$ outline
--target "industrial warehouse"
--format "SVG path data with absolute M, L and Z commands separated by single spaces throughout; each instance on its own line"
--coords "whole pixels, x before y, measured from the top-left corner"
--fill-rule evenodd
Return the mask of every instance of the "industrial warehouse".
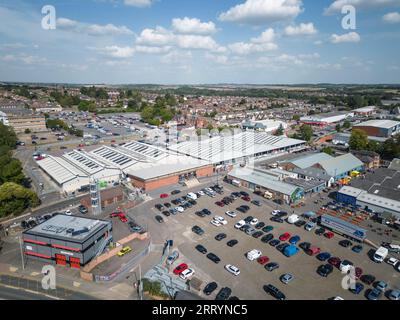
M 37 161 L 39 166 L 59 187 L 65 194 L 71 194 L 95 181 L 100 181 L 105 185 L 112 185 L 124 179 L 130 181 L 134 187 L 149 191 L 183 182 L 211 176 L 219 169 L 229 170 L 234 163 L 246 163 L 252 160 L 267 157 L 271 157 L 304 149 L 306 145 L 305 141 L 273 136 L 263 133 L 244 132 L 232 136 L 216 137 L 203 141 L 190 141 L 170 146 L 166 149 L 135 141 L 121 144 L 113 147 L 103 146 L 92 151 L 76 150 L 66 153 L 59 157 L 49 155 Z
M 26 257 L 46 262 L 64 266 L 68 265 L 72 268 L 79 269 L 84 266 L 94 258 L 102 254 L 107 245 L 112 241 L 112 221 L 106 221 L 59 214 L 55 216 L 43 223 L 31 229 L 24 232 L 22 237 L 23 243 L 23 250 Z

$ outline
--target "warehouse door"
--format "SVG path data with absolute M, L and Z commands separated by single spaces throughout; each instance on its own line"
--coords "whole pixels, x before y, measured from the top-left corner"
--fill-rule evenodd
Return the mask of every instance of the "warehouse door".
M 70 264 L 71 268 L 78 269 L 80 269 L 80 259 L 78 258 L 71 257 L 70 260 Z
M 66 256 L 58 254 L 55 255 L 56 260 L 56 264 L 59 265 L 65 266 L 66 264 Z

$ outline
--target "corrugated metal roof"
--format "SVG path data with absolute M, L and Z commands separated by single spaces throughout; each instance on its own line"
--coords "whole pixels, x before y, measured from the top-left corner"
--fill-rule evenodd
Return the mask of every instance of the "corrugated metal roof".
M 328 174 L 334 177 L 338 176 L 351 171 L 355 169 L 363 166 L 363 163 L 357 158 L 353 155 L 349 153 L 329 160 L 319 162 L 319 164 L 327 173 Z
M 394 127 L 400 125 L 400 122 L 391 120 L 370 120 L 356 125 L 353 127 L 368 126 L 380 128 L 389 129 Z
M 53 178 L 60 185 L 72 180 L 79 176 L 84 176 L 82 177 L 88 176 L 84 172 L 73 166 L 61 158 L 51 157 L 53 156 L 49 156 L 44 159 L 37 162 L 38 166 Z
M 289 161 L 297 167 L 304 169 L 312 166 L 323 161 L 329 160 L 333 159 L 333 157 L 325 153 L 315 153 L 317 154 L 308 155 L 294 159 L 295 160 Z
M 275 191 L 286 195 L 291 196 L 299 189 L 303 189 L 296 186 L 280 181 L 275 177 L 267 174 L 258 170 L 246 167 L 247 168 L 239 168 L 237 167 L 229 173 L 229 176 L 238 179 L 263 187 L 269 190 Z
M 400 213 L 400 202 L 395 200 L 393 200 L 386 198 L 370 194 L 366 192 L 362 192 L 358 197 L 357 200 L 360 201 L 373 205 L 391 210 Z
M 364 192 L 363 190 L 349 186 L 345 186 L 339 190 L 339 193 L 342 194 L 350 196 L 357 198 L 360 194 Z

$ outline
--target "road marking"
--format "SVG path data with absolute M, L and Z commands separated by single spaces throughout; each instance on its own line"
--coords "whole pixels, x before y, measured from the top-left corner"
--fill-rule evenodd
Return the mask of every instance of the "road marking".
M 16 273 L 18 270 L 18 268 L 10 266 L 9 270 L 11 271 L 9 272 Z
M 32 272 L 30 275 L 35 277 L 41 274 L 37 272 Z
M 73 284 L 73 286 L 79 288 L 81 285 L 81 283 L 76 281 L 74 281 Z

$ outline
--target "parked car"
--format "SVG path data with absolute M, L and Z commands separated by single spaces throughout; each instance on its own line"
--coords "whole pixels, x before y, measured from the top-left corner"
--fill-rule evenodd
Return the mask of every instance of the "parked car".
M 375 276 L 367 274 L 368 275 L 362 275 L 360 279 L 362 282 L 368 285 L 370 285 L 375 282 L 376 278 Z
M 263 288 L 266 293 L 269 294 L 278 300 L 285 300 L 286 298 L 284 294 L 277 288 L 271 284 L 267 284 L 269 285 L 264 285 L 264 287 Z
M 207 284 L 203 290 L 203 293 L 208 296 L 212 294 L 218 287 L 218 284 L 216 282 L 212 282 L 208 284 Z
M 224 233 L 222 233 L 218 234 L 215 238 L 215 240 L 220 241 L 226 238 L 228 236 Z
M 257 239 L 261 237 L 263 234 L 263 232 L 261 231 L 257 231 L 253 233 L 252 236 L 252 237 Z
M 345 248 L 347 248 L 353 245 L 351 241 L 347 240 L 341 240 L 340 242 L 339 240 L 339 245 Z
M 265 223 L 264 222 L 260 222 L 256 224 L 255 228 L 258 230 L 262 229 L 263 227 L 264 229 Z
M 267 243 L 271 241 L 272 239 L 273 241 L 274 236 L 272 234 L 268 234 L 264 236 L 263 236 L 261 240 L 263 243 Z
M 364 290 L 364 285 L 361 283 L 357 282 L 356 284 L 355 282 L 355 285 L 350 287 L 349 290 L 351 292 L 354 294 L 358 295 L 359 294 Z
M 378 300 L 380 299 L 382 295 L 382 291 L 376 288 L 372 288 L 374 289 L 370 290 L 367 296 L 367 299 L 370 300 Z
M 294 280 L 294 276 L 292 274 L 288 273 L 283 275 L 280 278 L 281 282 L 285 283 L 283 284 L 288 284 Z
M 268 233 L 274 230 L 274 227 L 272 226 L 267 226 L 263 228 L 262 231 L 266 233 Z
M 334 233 L 332 232 L 327 232 L 324 234 L 324 238 L 325 237 L 328 239 L 332 239 L 334 237 Z
M 391 290 L 389 294 L 388 293 L 388 298 L 391 300 L 399 301 L 400 299 L 400 290 Z
M 126 246 L 122 248 L 117 254 L 118 257 L 122 257 L 131 252 L 132 250 L 132 248 L 128 246 Z
M 240 270 L 236 266 L 228 264 L 228 265 L 225 266 L 225 268 L 227 271 L 235 276 L 238 276 L 240 274 Z
M 186 280 L 193 276 L 195 272 L 193 269 L 188 269 L 184 270 L 184 271 L 179 274 L 181 275 L 179 275 L 182 280 Z
M 240 229 L 247 224 L 246 223 L 244 220 L 242 220 L 240 221 L 239 222 L 235 224 L 235 228 L 238 229 Z
M 205 233 L 203 229 L 196 225 L 196 226 L 193 227 L 192 230 L 194 233 L 201 236 Z
M 294 245 L 298 243 L 300 240 L 300 236 L 296 235 L 297 236 L 292 236 L 294 237 L 290 238 L 289 242 L 290 244 L 294 244 Z
M 159 215 L 155 216 L 156 221 L 160 223 L 163 223 L 164 221 L 163 217 Z
M 261 256 L 263 257 L 259 257 L 257 260 L 258 263 L 262 265 L 264 265 L 269 262 L 270 259 L 266 256 Z
M 356 253 L 360 253 L 363 249 L 363 246 L 361 245 L 356 245 L 352 247 L 352 251 Z
M 179 257 L 179 252 L 177 251 L 173 251 L 171 255 L 169 255 L 166 261 L 167 266 L 168 265 L 172 265 Z
M 230 217 L 232 218 L 236 218 L 237 216 L 237 214 L 235 212 L 231 211 L 227 211 L 225 214 Z
M 328 260 L 331 256 L 331 254 L 327 252 L 324 252 L 319 254 L 315 257 L 320 261 L 324 261 Z
M 215 300 L 227 300 L 230 296 L 232 292 L 231 288 L 225 287 L 221 289 L 218 293 Z
M 174 269 L 173 273 L 176 275 L 179 275 L 184 271 L 189 268 L 187 264 L 185 263 L 183 263 L 179 265 Z
M 279 268 L 280 267 L 278 263 L 274 262 L 270 262 L 272 263 L 267 263 L 269 264 L 265 265 L 265 269 L 270 272 L 271 272 Z
M 280 244 L 280 240 L 276 239 L 274 239 L 270 241 L 269 244 L 270 245 L 273 247 L 275 247 Z
M 272 217 L 271 219 L 270 217 L 270 221 L 282 224 L 284 223 L 284 220 L 281 218 L 276 217 Z
M 286 241 L 290 239 L 291 238 L 291 234 L 289 233 L 285 233 L 283 234 L 279 237 L 280 242 L 281 241 Z
M 320 236 L 324 234 L 326 230 L 324 228 L 320 228 L 316 230 L 315 233 L 316 235 Z
M 238 241 L 236 240 L 231 240 L 227 242 L 227 244 L 229 247 L 233 247 L 237 245 L 238 243 Z
M 198 245 L 195 247 L 197 251 L 203 254 L 206 254 L 207 253 L 207 249 L 203 246 L 202 245 Z
M 330 264 L 326 264 L 318 267 L 317 272 L 320 276 L 324 277 L 328 277 L 333 271 L 333 266 Z
M 218 264 L 221 260 L 218 256 L 212 253 L 208 253 L 210 254 L 207 254 L 207 258 L 214 262 L 216 264 Z

